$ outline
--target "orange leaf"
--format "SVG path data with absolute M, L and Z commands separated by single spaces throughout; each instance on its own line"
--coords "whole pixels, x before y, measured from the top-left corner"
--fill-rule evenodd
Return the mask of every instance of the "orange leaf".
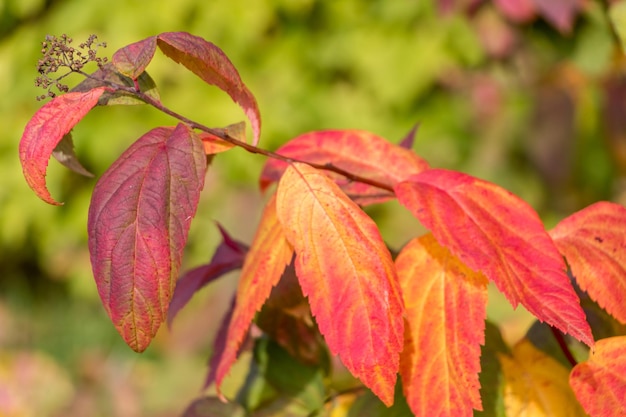
M 617 204 L 606 202 L 598 202 L 562 220 L 550 233 L 556 245 L 566 259 L 577 282 L 582 289 L 588 293 L 590 297 L 622 323 L 626 323 L 626 304 L 623 299 L 623 295 L 626 291 L 626 208 Z
M 321 172 L 305 164 L 294 163 L 284 174 L 279 184 L 277 194 L 277 216 L 296 252 L 296 272 L 304 294 L 308 296 L 312 311 L 332 354 L 339 354 L 346 367 L 388 405 L 392 404 L 403 334 L 403 308 L 398 280 L 391 256 L 383 241 L 375 223 L 329 178 Z
M 626 415 L 626 336 L 619 336 L 597 341 L 595 348 L 591 353 L 588 360 L 575 366 L 570 375 L 570 384 L 581 404 L 591 416 L 617 417 Z
M 520 198 L 496 185 L 459 172 L 437 169 L 431 169 L 412 177 L 409 181 L 399 183 L 395 188 L 398 198 L 433 234 L 439 243 L 446 247 L 471 269 L 482 272 L 497 285 L 515 308 L 520 302 L 537 318 L 575 337 L 589 345 L 593 345 L 593 338 L 578 298 L 566 274 L 565 262 L 533 209 Z
M 528 340 L 528 339 L 524 339 L 513 348 L 511 356 L 501 354 L 499 357 L 503 372 L 504 380 L 504 405 L 507 416 L 550 417 L 584 417 L 585 413 L 576 399 L 572 390 L 568 384 L 568 370 L 556 360 L 539 350 Z
M 411 409 L 416 416 L 472 416 L 472 409 L 482 409 L 479 391 L 480 345 L 484 343 L 484 322 L 486 315 L 487 291 L 487 281 L 484 276 L 469 269 L 446 249 L 438 244 L 430 233 L 408 243 L 397 257 L 396 264 L 406 310 L 404 350 L 401 355 L 400 373 L 402 377 L 405 396 Z
M 235 361 L 240 346 L 243 341 L 254 316 L 269 296 L 272 288 L 279 280 L 282 274 L 292 257 L 293 250 L 285 238 L 282 228 L 276 217 L 276 199 L 273 195 L 266 206 L 257 231 L 244 263 L 237 291 L 235 307 L 228 331 L 226 346 L 219 362 L 216 375 L 216 383 L 218 388 Z
M 330 130 L 312 132 L 298 136 L 279 148 L 276 152 L 285 156 L 320 164 L 330 164 L 355 174 L 393 186 L 397 183 L 428 168 L 428 163 L 412 151 L 401 146 L 393 144 L 386 140 L 369 132 L 356 130 Z M 363 205 L 386 201 L 394 197 L 392 193 L 361 183 L 347 180 L 342 176 L 328 172 L 329 176 L 336 180 L 345 193 L 358 203 Z M 269 159 L 261 175 L 260 184 L 262 191 L 271 184 L 279 179 L 289 164 L 276 159 Z

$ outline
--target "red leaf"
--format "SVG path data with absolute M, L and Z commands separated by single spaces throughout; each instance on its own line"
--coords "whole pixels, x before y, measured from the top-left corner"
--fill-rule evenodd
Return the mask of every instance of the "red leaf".
M 396 264 L 406 310 L 405 318 L 405 343 L 401 358 L 400 373 L 402 377 L 405 396 L 411 409 L 416 416 L 472 416 L 472 409 L 482 409 L 479 390 L 481 344 L 484 344 L 484 333 L 487 297 L 487 281 L 484 276 L 469 269 L 447 250 L 438 244 L 430 233 L 408 243 L 397 257 Z
M 237 70 L 222 50 L 215 45 L 203 39 L 184 32 L 169 32 L 158 35 L 158 46 L 166 56 L 183 65 L 206 82 L 223 90 L 237 103 L 241 106 L 251 123 L 254 136 L 253 146 L 258 144 L 261 126 L 260 113 L 255 98 L 242 81 Z
M 126 46 L 115 52 L 112 57 L 112 63 L 120 73 L 134 80 L 135 80 L 144 72 L 146 67 L 151 61 L 155 53 L 157 41 L 155 36 L 152 36 L 145 39 Z
M 383 241 L 376 225 L 354 202 L 349 199 L 333 181 L 321 172 L 305 164 L 295 163 L 286 170 L 279 184 L 277 194 L 277 214 L 286 236 L 296 251 L 295 270 L 304 294 L 308 296 L 311 310 L 332 353 L 340 356 L 346 367 L 388 405 L 393 403 L 395 383 L 403 337 L 403 308 L 398 281 L 391 256 Z
M 253 242 L 246 257 L 237 291 L 236 306 L 229 326 L 226 346 L 221 356 L 216 373 L 216 381 L 218 389 L 236 359 L 237 354 L 255 314 L 262 306 L 269 296 L 272 288 L 279 280 L 282 274 L 292 257 L 293 250 L 285 238 L 282 228 L 276 217 L 276 200 L 273 195 L 265 209 Z
M 535 5 L 540 15 L 562 33 L 566 34 L 570 34 L 577 14 L 582 8 L 582 0 L 534 0 Z
M 603 417 L 620 417 L 626 415 L 626 336 L 603 339 L 596 342 L 595 348 L 591 353 L 588 360 L 575 366 L 570 375 L 570 384 L 577 398 L 587 413 L 592 416 Z
M 223 240 L 216 250 L 209 264 L 200 266 L 193 269 L 184 274 L 178 281 L 168 309 L 168 316 L 167 321 L 169 327 L 178 312 L 186 305 L 193 295 L 197 291 L 218 278 L 229 272 L 242 267 L 248 247 L 247 246 L 231 238 L 223 228 L 218 225 Z
M 106 89 L 102 87 L 79 93 L 69 93 L 58 96 L 38 110 L 26 126 L 19 145 L 19 155 L 25 179 L 33 191 L 43 200 L 51 204 L 58 205 L 61 204 L 54 200 L 47 189 L 45 179 L 49 159 L 56 147 L 63 138 L 98 102 L 99 98 Z
M 502 14 L 513 21 L 520 23 L 527 22 L 534 18 L 536 8 L 534 4 L 534 0 L 495 0 L 495 4 Z
M 617 204 L 606 202 L 598 202 L 562 220 L 550 233 L 557 247 L 565 257 L 578 284 L 596 302 L 622 323 L 626 323 L 626 305 L 622 295 L 626 293 L 626 208 Z
M 439 169 L 426 171 L 395 187 L 398 198 L 433 234 L 440 244 L 446 247 L 472 269 L 483 273 L 497 285 L 515 308 L 520 302 L 536 317 L 592 346 L 593 338 L 578 298 L 566 274 L 566 266 L 562 257 L 533 209 L 521 199 L 496 185 L 458 172 Z
M 281 155 L 318 164 L 329 164 L 355 174 L 393 186 L 397 183 L 428 168 L 428 164 L 412 151 L 391 143 L 384 139 L 369 132 L 356 130 L 330 130 L 306 133 L 291 140 L 276 151 Z M 365 184 L 347 180 L 342 176 L 328 172 L 327 174 L 336 181 L 343 191 L 359 204 L 363 205 L 386 201 L 393 198 L 393 193 Z M 260 178 L 260 186 L 263 191 L 272 183 L 278 181 L 289 165 L 285 162 L 270 158 L 265 166 Z
M 205 389 L 215 382 L 218 367 L 222 356 L 227 345 L 227 340 L 228 332 L 235 308 L 236 296 L 231 299 L 230 307 L 223 318 L 214 340 L 209 366 L 208 372 L 205 378 L 203 389 Z M 239 351 L 245 343 L 241 342 Z M 244 336 L 244 341 L 248 333 L 248 331 Z
M 195 213 L 204 181 L 206 160 L 200 140 L 186 125 L 180 124 L 175 128 L 156 128 L 139 138 L 106 172 L 95 187 L 89 211 L 88 231 L 92 266 L 101 300 L 116 328 L 130 347 L 137 351 L 145 350 L 166 316 L 169 303 L 172 296 L 191 220 Z

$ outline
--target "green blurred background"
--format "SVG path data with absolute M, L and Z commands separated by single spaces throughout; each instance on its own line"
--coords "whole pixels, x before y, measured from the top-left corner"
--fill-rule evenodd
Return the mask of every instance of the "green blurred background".
M 273 150 L 299 133 L 326 128 L 364 128 L 397 143 L 419 122 L 420 126 L 414 149 L 436 167 L 456 169 L 495 182 L 516 193 L 536 208 L 549 227 L 570 213 L 602 198 L 624 203 L 622 175 L 626 166 L 623 62 L 600 2 L 587 1 L 571 33 L 561 33 L 541 18 L 522 23 L 511 22 L 489 3 L 475 10 L 458 9 L 439 14 L 434 1 L 384 0 L 273 0 L 157 1 L 0 0 L 0 299 L 0 416 L 177 416 L 199 392 L 214 332 L 236 283 L 236 273 L 198 295 L 176 320 L 172 330 L 163 329 L 146 353 L 138 356 L 123 344 L 100 305 L 90 269 L 86 238 L 87 207 L 95 179 L 82 178 L 51 162 L 48 179 L 53 196 L 66 205 L 52 208 L 36 198 L 24 182 L 16 151 L 25 124 L 38 108 L 35 68 L 45 34 L 67 34 L 80 43 L 93 33 L 110 46 L 102 51 L 107 57 L 122 46 L 164 31 L 187 31 L 213 42 L 225 51 L 258 101 L 263 119 L 262 146 Z M 250 242 L 264 200 L 255 185 L 264 159 L 235 149 L 217 157 L 210 170 L 197 217 L 192 225 L 184 269 L 209 261 L 218 240 L 215 219 L 238 239 Z M 98 177 L 134 139 L 153 127 L 175 122 L 148 107 L 95 108 L 73 132 L 78 155 L 84 165 Z M 163 102 L 178 112 L 212 127 L 245 120 L 242 112 L 224 93 L 208 86 L 158 53 L 148 70 L 159 86 Z M 398 204 L 388 203 L 368 209 L 392 247 L 397 248 L 424 230 Z M 488 311 L 511 343 L 523 333 L 530 320 L 522 313 L 512 313 L 494 292 Z

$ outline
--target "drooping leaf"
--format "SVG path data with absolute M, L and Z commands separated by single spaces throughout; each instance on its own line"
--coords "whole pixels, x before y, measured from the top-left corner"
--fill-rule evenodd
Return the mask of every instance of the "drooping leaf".
M 213 342 L 213 347 L 210 359 L 208 365 L 208 370 L 203 387 L 205 389 L 215 382 L 218 365 L 225 349 L 226 349 L 228 332 L 235 308 L 236 296 L 233 296 L 230 303 L 230 306 L 223 318 Z M 237 352 L 238 355 L 241 352 Z
M 392 403 L 403 333 L 403 308 L 398 280 L 390 253 L 384 243 L 375 223 L 327 176 L 306 164 L 294 163 L 284 174 L 279 184 L 277 194 L 277 215 L 288 241 L 292 244 L 296 253 L 295 268 L 303 293 L 308 297 L 312 312 L 331 352 L 340 356 L 346 367 L 388 405 Z
M 484 342 L 484 328 L 487 298 L 487 279 L 481 274 L 470 270 L 446 249 L 438 244 L 430 233 L 408 243 L 396 258 L 396 264 L 406 310 L 405 319 L 405 336 L 404 349 L 401 354 L 400 371 L 407 401 L 416 416 L 472 416 L 473 409 L 482 410 L 479 392 L 479 379 L 481 346 Z
M 568 383 L 569 375 L 569 370 L 552 358 L 535 348 L 528 340 L 524 339 L 512 348 L 512 356 L 504 355 L 499 355 L 504 377 L 504 405 L 507 416 L 550 417 L 582 417 L 586 416 Z
M 107 63 L 73 88 L 70 90 L 73 92 L 86 92 L 95 88 L 102 87 L 110 87 L 109 82 L 121 86 L 135 88 L 134 81 L 130 78 L 118 73 L 112 63 Z M 113 90 L 109 89 L 104 92 L 98 101 L 98 105 L 134 105 L 145 104 L 145 102 L 128 92 L 119 89 Z M 154 81 L 147 72 L 142 72 L 136 80 L 139 87 L 139 91 L 157 102 L 160 101 L 160 95 Z
M 215 45 L 199 37 L 183 32 L 169 32 L 158 35 L 157 43 L 162 52 L 171 59 L 183 65 L 207 83 L 216 86 L 227 93 L 237 103 L 242 107 L 251 124 L 254 138 L 253 145 L 257 145 L 260 137 L 261 123 L 260 112 L 255 98 L 242 81 L 237 70 L 222 50 Z
M 244 263 L 237 291 L 236 305 L 228 331 L 226 347 L 221 356 L 216 375 L 216 381 L 218 388 L 235 361 L 240 346 L 256 313 L 269 296 L 272 288 L 279 280 L 293 255 L 293 250 L 285 238 L 282 227 L 278 221 L 276 211 L 276 197 L 272 196 L 266 206 L 253 241 Z
M 69 169 L 84 176 L 93 177 L 93 174 L 83 167 L 79 161 L 75 152 L 71 132 L 68 132 L 56 146 L 51 155 L 59 162 Z
M 579 286 L 594 300 L 622 323 L 626 323 L 626 305 L 622 296 L 626 291 L 626 208 L 620 205 L 608 202 L 599 202 L 573 214 L 560 222 L 550 233 L 557 247 L 566 259 Z
M 88 220 L 89 244 L 92 266 L 101 300 L 113 323 L 128 345 L 136 351 L 144 351 L 165 319 L 176 281 L 191 220 L 195 214 L 204 180 L 206 161 L 201 142 L 189 127 L 180 123 L 176 128 L 156 128 L 147 133 L 130 146 L 98 181 L 93 193 Z
M 45 178 L 50 157 L 57 145 L 88 112 L 97 104 L 100 97 L 106 89 L 101 87 L 83 93 L 79 92 L 69 93 L 58 96 L 46 104 L 36 112 L 27 124 L 19 145 L 19 154 L 24 176 L 31 189 L 36 193 L 38 197 L 50 204 L 57 205 L 61 204 L 52 198 L 46 186 Z
M 391 143 L 380 137 L 368 132 L 356 130 L 329 130 L 306 133 L 291 140 L 281 147 L 276 152 L 284 156 L 318 164 L 329 164 L 352 173 L 392 186 L 401 181 L 428 168 L 428 164 L 412 151 Z M 336 181 L 343 191 L 361 205 L 382 202 L 393 198 L 393 193 L 362 183 L 351 181 L 340 175 L 329 172 L 327 174 Z M 289 164 L 276 159 L 269 159 L 265 166 L 260 177 L 260 186 L 263 191 L 272 183 L 278 181 Z
M 195 292 L 229 272 L 242 267 L 246 253 L 248 249 L 246 245 L 231 238 L 228 234 L 222 227 L 218 225 L 222 237 L 222 241 L 216 250 L 209 264 L 197 267 L 189 271 L 179 278 L 169 306 L 167 322 L 170 327 L 175 316 L 188 302 Z
M 118 72 L 134 80 L 138 78 L 143 72 L 152 59 L 156 50 L 157 41 L 156 36 L 152 36 L 124 47 L 115 52 L 112 57 L 112 63 Z
M 593 338 L 577 296 L 567 276 L 565 262 L 533 209 L 518 197 L 496 185 L 459 172 L 433 168 L 395 186 L 397 197 L 433 234 L 439 243 L 446 247 L 471 269 L 482 272 L 497 285 L 514 307 L 521 303 L 537 318 L 592 346 Z
M 570 384 L 575 393 L 576 397 L 587 413 L 594 417 L 616 417 L 626 415 L 626 336 L 598 340 L 587 361 L 575 366 L 570 375 Z
M 225 403 L 216 397 L 209 397 L 207 396 L 194 400 L 183 413 L 182 417 L 246 417 L 246 410 L 240 405 L 236 403 Z

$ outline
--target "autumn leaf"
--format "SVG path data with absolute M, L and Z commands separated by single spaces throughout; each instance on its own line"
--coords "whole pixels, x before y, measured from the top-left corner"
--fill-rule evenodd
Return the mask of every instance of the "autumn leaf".
M 626 336 L 621 336 L 604 339 L 597 341 L 594 349 L 590 354 L 588 360 L 575 366 L 570 375 L 570 384 L 585 411 L 593 417 L 618 417 L 626 415 Z
M 158 46 L 164 54 L 176 62 L 180 63 L 207 83 L 216 86 L 228 94 L 237 103 L 242 107 L 251 124 L 254 138 L 253 145 L 257 145 L 260 137 L 261 123 L 260 112 L 255 98 L 242 81 L 237 70 L 222 50 L 212 43 L 201 38 L 184 32 L 168 32 L 157 35 L 157 42 Z
M 312 312 L 332 354 L 339 355 L 346 367 L 388 405 L 392 404 L 403 334 L 403 308 L 399 285 L 392 259 L 374 222 L 352 201 L 341 190 L 331 179 L 318 170 L 301 163 L 294 163 L 287 169 L 279 183 L 277 194 L 277 215 L 288 241 L 292 244 L 296 253 L 295 268 L 303 293 L 308 297 Z
M 472 409 L 482 410 L 479 381 L 481 346 L 484 342 L 484 336 L 487 296 L 487 280 L 484 276 L 469 269 L 446 249 L 438 244 L 430 233 L 411 241 L 404 247 L 396 259 L 396 265 L 406 310 L 404 350 L 401 355 L 400 372 L 407 401 L 415 416 L 472 416 Z
M 114 325 L 129 346 L 137 351 L 144 351 L 165 319 L 176 281 L 191 220 L 195 214 L 204 180 L 206 160 L 200 140 L 186 125 L 180 124 L 175 128 L 156 128 L 141 137 L 105 172 L 94 189 L 88 218 L 89 246 L 93 271 L 101 300 Z
M 83 167 L 78 158 L 75 152 L 71 132 L 68 132 L 56 146 L 51 154 L 56 160 L 67 168 L 81 175 L 89 177 L 93 177 L 93 174 Z
M 352 130 L 330 130 L 306 133 L 291 140 L 281 147 L 276 152 L 284 156 L 322 165 L 327 164 L 376 181 L 392 186 L 401 181 L 428 168 L 428 164 L 414 152 L 399 145 L 395 145 L 380 137 L 366 131 Z M 327 174 L 337 182 L 345 193 L 358 203 L 363 205 L 386 201 L 393 198 L 393 193 L 363 183 L 351 181 L 340 175 L 329 172 Z M 274 182 L 278 181 L 288 166 L 286 162 L 275 159 L 269 159 L 261 173 L 260 186 L 263 191 Z
M 59 205 L 61 204 L 53 199 L 46 186 L 45 178 L 48 164 L 51 155 L 59 143 L 86 114 L 97 104 L 100 97 L 106 89 L 101 87 L 85 92 L 77 92 L 60 95 L 40 108 L 29 121 L 26 126 L 19 145 L 19 156 L 25 178 L 28 184 L 38 197 L 50 204 Z
M 216 373 L 216 382 L 218 389 L 235 361 L 240 346 L 256 313 L 262 306 L 270 294 L 272 287 L 276 285 L 293 255 L 293 249 L 285 238 L 282 228 L 277 219 L 276 208 L 276 199 L 273 195 L 266 206 L 257 231 L 244 263 L 237 291 L 236 304 L 228 330 L 225 349 L 221 356 Z
M 565 262 L 533 209 L 518 197 L 494 184 L 458 172 L 439 169 L 431 169 L 412 177 L 409 181 L 399 183 L 395 188 L 399 201 L 409 209 L 433 234 L 439 243 L 446 247 L 471 269 L 482 272 L 497 285 L 515 308 L 520 302 L 536 317 L 592 346 L 593 338 L 577 296 L 567 276 Z
M 124 47 L 115 52 L 112 57 L 112 63 L 120 73 L 134 80 L 138 78 L 145 70 L 145 69 L 152 59 L 156 50 L 157 39 L 156 36 L 152 36 Z
M 504 405 L 507 416 L 550 417 L 582 417 L 586 416 L 568 383 L 569 371 L 557 361 L 536 348 L 526 338 L 512 348 L 512 356 L 504 355 L 499 355 L 504 377 Z

